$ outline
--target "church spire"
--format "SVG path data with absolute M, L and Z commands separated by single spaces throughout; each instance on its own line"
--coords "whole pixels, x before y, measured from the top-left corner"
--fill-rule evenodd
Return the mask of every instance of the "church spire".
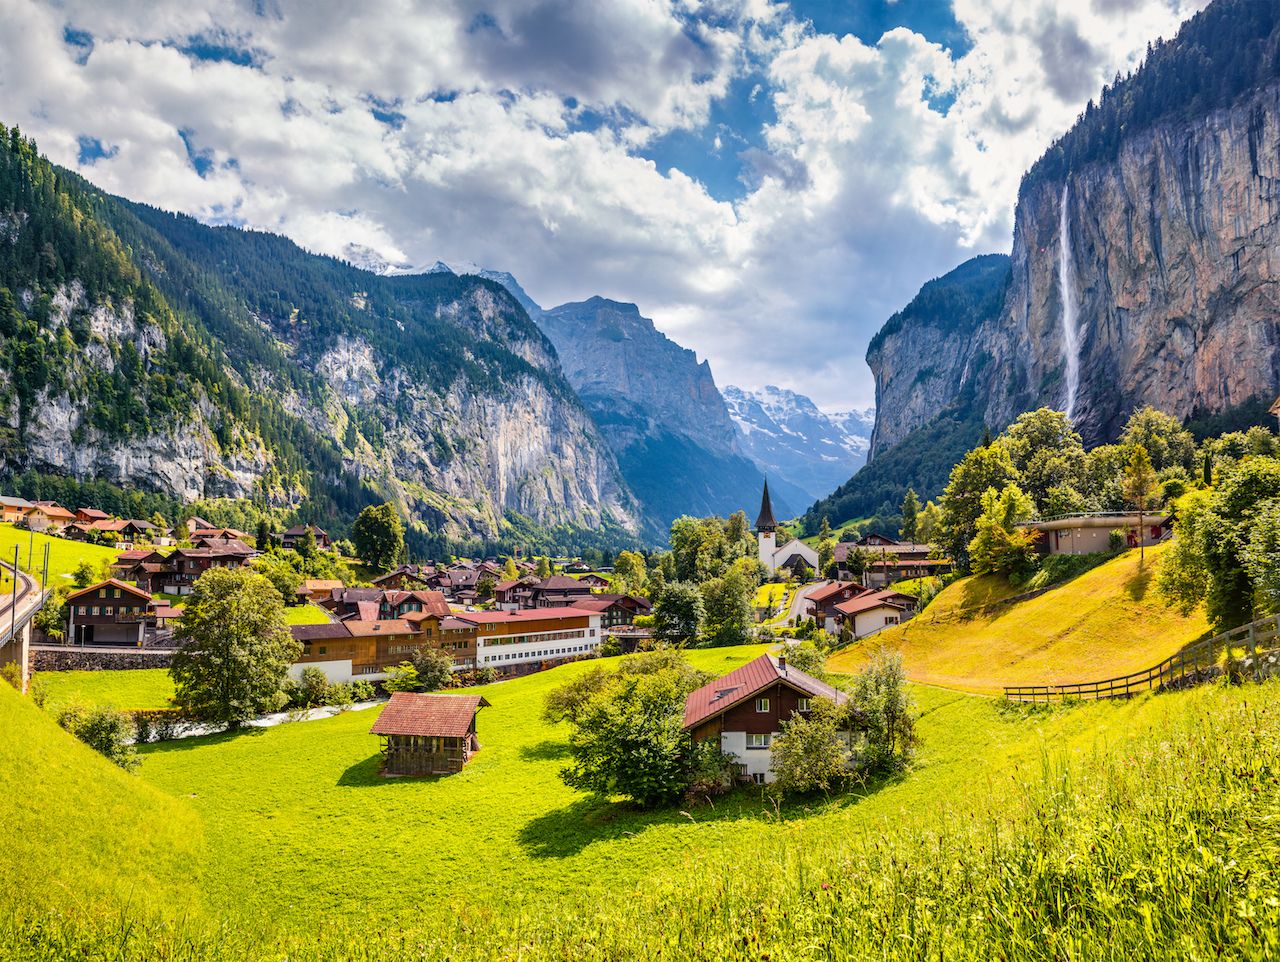
M 767 481 L 766 478 L 764 485 L 760 512 L 755 524 L 756 532 L 773 532 L 777 527 L 772 508 Z

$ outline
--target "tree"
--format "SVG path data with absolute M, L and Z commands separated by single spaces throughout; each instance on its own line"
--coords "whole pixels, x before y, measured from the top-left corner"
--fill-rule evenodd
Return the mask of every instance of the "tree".
M 72 572 L 72 584 L 78 589 L 86 588 L 95 582 L 97 574 L 96 568 L 92 562 L 84 558 L 76 564 Z
M 781 732 L 772 740 L 771 763 L 774 776 L 773 790 L 780 795 L 805 794 L 817 791 L 827 792 L 840 786 L 852 775 L 848 729 L 848 711 L 825 698 L 813 698 L 808 714 L 797 713 L 781 724 Z
M 1209 450 L 1205 450 L 1203 457 L 1202 472 L 1202 480 L 1205 486 L 1210 487 L 1213 483 L 1213 459 L 1212 454 Z
M 520 573 L 513 559 L 509 556 L 505 561 L 502 570 L 503 581 L 514 581 L 519 579 Z
M 305 559 L 309 559 L 314 556 L 317 550 L 317 542 L 314 528 L 310 525 L 306 525 L 300 538 L 295 542 L 295 550 L 299 556 Z
M 1006 484 L 1017 481 L 1017 474 L 1008 452 L 1003 445 L 994 443 L 969 452 L 953 469 L 947 486 L 940 500 L 942 514 L 938 546 L 954 561 L 959 570 L 968 571 L 970 567 L 968 547 L 977 533 L 977 520 L 983 513 L 982 497 L 990 487 L 1002 492 Z
M 255 546 L 259 551 L 264 552 L 270 550 L 273 545 L 273 540 L 269 523 L 265 517 L 261 517 L 258 522 L 255 539 Z
M 367 507 L 360 512 L 352 526 L 351 537 L 361 558 L 368 564 L 382 571 L 389 570 L 399 563 L 405 552 L 404 525 L 391 503 Z
M 170 673 L 175 683 L 177 704 L 197 718 L 235 728 L 248 719 L 279 708 L 284 702 L 283 685 L 289 668 L 302 651 L 286 627 L 283 602 L 278 591 L 263 576 L 249 569 L 211 568 L 196 581 L 175 634 L 179 647 L 172 659 Z
M 1031 497 L 1035 505 L 1045 514 L 1045 502 L 1050 490 L 1059 487 L 1079 487 L 1085 477 L 1086 459 L 1081 438 L 1063 412 L 1044 407 L 1019 415 L 997 442 L 1008 450 L 1021 489 Z
M 131 719 L 126 715 L 109 707 L 88 707 L 73 705 L 63 710 L 58 717 L 58 725 L 126 771 L 134 771 L 141 764 L 134 748 L 135 728 Z
M 385 673 L 386 677 L 382 683 L 385 690 L 389 692 L 414 692 L 420 690 L 420 684 L 417 670 L 412 663 L 406 661 L 394 666 L 389 666 Z
M 648 596 L 652 602 L 656 603 L 661 596 L 665 587 L 666 581 L 666 576 L 663 568 L 660 564 L 653 567 L 649 572 L 646 585 L 646 589 Z
M 1145 555 L 1144 542 L 1144 515 L 1156 493 L 1156 478 L 1148 452 L 1142 444 L 1135 444 L 1124 473 L 1123 488 L 1126 499 L 1138 509 L 1138 541 L 1140 549 L 1140 567 L 1144 562 Z
M 548 558 L 544 557 L 539 557 L 537 563 L 536 574 L 539 579 L 545 579 L 552 576 L 552 569 Z
M 67 586 L 55 585 L 49 592 L 44 605 L 34 616 L 33 623 L 52 643 L 58 643 L 64 640 L 68 618 L 67 604 L 66 600 L 69 590 Z
M 611 587 L 612 591 L 624 594 L 638 594 L 644 589 L 647 579 L 646 563 L 643 555 L 636 551 L 624 550 L 618 554 L 614 564 L 614 575 Z
M 315 666 L 308 666 L 303 668 L 300 679 L 293 691 L 295 704 L 299 707 L 310 708 L 321 706 L 328 703 L 331 686 L 326 675 L 323 670 Z
M 452 656 L 440 649 L 433 647 L 422 647 L 412 653 L 411 662 L 417 673 L 417 690 L 429 692 L 439 690 L 448 687 L 452 684 L 454 663 Z
M 1269 501 L 1260 507 L 1254 521 L 1248 543 L 1242 555 L 1245 569 L 1255 590 L 1255 597 L 1258 607 L 1268 614 L 1280 613 L 1280 501 Z
M 740 565 L 735 564 L 728 569 L 722 577 L 709 579 L 700 586 L 704 610 L 704 637 L 707 644 L 714 646 L 749 644 L 754 621 L 752 603 L 756 583 L 745 574 Z
M 914 543 L 916 539 L 918 530 L 919 500 L 913 487 L 909 487 L 901 505 L 902 522 L 900 529 L 900 535 L 905 541 Z
M 486 572 L 478 578 L 476 585 L 476 597 L 480 600 L 487 600 L 493 598 L 496 582 L 492 574 Z
M 301 574 L 284 555 L 277 553 L 258 556 L 252 561 L 253 568 L 267 579 L 287 603 L 297 599 L 299 590 L 304 579 Z
M 1032 529 L 1018 527 L 1018 522 L 1031 518 L 1033 511 L 1032 500 L 1011 482 L 998 492 L 993 487 L 984 493 L 982 500 L 983 514 L 977 519 L 975 536 L 968 547 L 972 571 L 977 574 L 996 574 L 1008 577 L 1025 574 L 1035 567 L 1036 559 L 1035 544 L 1038 532 Z
M 576 717 L 569 740 L 571 763 L 560 775 L 569 786 L 601 796 L 626 795 L 645 808 L 678 798 L 691 783 L 699 759 L 691 739 L 683 729 L 684 702 L 687 694 L 705 682 L 707 676 L 695 671 L 674 653 L 655 653 L 622 660 L 624 664 L 576 709 Z
M 1157 472 L 1177 466 L 1192 470 L 1195 445 L 1194 438 L 1175 417 L 1148 405 L 1135 411 L 1129 418 L 1119 440 L 1121 444 L 1130 447 L 1140 444 L 1148 453 L 1152 467 Z
M 901 654 L 880 648 L 873 657 L 871 663 L 856 677 L 851 698 L 851 710 L 866 728 L 866 744 L 853 761 L 862 771 L 871 772 L 898 770 L 908 764 L 916 746 L 914 707 L 907 689 Z
M 824 572 L 834 557 L 835 540 L 827 516 L 823 515 L 821 523 L 818 542 L 818 569 Z
M 552 689 L 547 693 L 544 703 L 543 716 L 545 720 L 554 723 L 565 721 L 577 722 L 583 708 L 589 700 L 606 687 L 615 674 L 600 666 L 594 666 L 567 682 Z
M 701 592 L 695 583 L 677 581 L 667 584 L 653 609 L 654 625 L 654 637 L 658 640 L 681 645 L 693 643 L 698 639 L 705 620 L 705 608 Z
M 927 544 L 933 547 L 940 533 L 942 515 L 939 507 L 934 501 L 929 500 L 917 516 L 916 531 L 917 543 Z

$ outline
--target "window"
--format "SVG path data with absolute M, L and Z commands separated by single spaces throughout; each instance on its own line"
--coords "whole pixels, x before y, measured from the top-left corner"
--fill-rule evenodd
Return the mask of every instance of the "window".
M 747 734 L 746 739 L 746 747 L 749 749 L 763 749 L 769 747 L 771 735 L 767 734 Z
M 753 782 L 758 785 L 764 785 L 766 778 L 765 773 L 752 773 Z
M 90 616 L 96 616 L 100 614 L 100 610 L 99 606 L 91 606 L 90 611 Z
M 757 713 L 767 713 L 770 709 L 770 700 L 767 698 L 757 698 L 755 701 L 755 709 Z
M 87 607 L 82 605 L 78 607 L 78 615 L 82 616 L 86 615 L 87 611 Z
M 319 649 L 319 654 L 323 655 L 328 653 L 327 652 L 327 647 L 323 646 L 322 645 Z
M 798 700 L 798 711 L 803 712 L 807 712 L 811 710 L 811 699 L 808 697 L 800 697 Z

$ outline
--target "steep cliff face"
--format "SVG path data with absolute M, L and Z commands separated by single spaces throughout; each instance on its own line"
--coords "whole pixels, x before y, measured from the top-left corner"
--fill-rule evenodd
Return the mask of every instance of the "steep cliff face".
M 1000 312 L 1008 282 L 1010 259 L 1003 255 L 985 255 L 971 259 L 944 276 L 928 282 L 906 307 L 891 317 L 872 340 L 866 357 L 876 381 L 876 416 L 870 444 L 869 461 L 902 441 L 913 429 L 932 420 L 954 403 L 968 380 L 986 362 L 977 333 Z
M 1017 210 L 1011 287 L 999 323 L 983 333 L 978 344 L 993 360 L 981 383 L 988 423 L 1000 425 L 1041 402 L 1064 407 L 1067 397 L 1067 340 L 1063 327 L 1063 281 L 1074 298 L 1079 328 L 1079 387 L 1074 416 L 1081 433 L 1092 442 L 1114 437 L 1133 408 L 1150 403 L 1185 418 L 1197 411 L 1216 413 L 1277 390 L 1280 380 L 1280 253 L 1280 85 L 1271 85 L 1231 107 L 1190 122 L 1163 124 L 1125 140 L 1115 163 L 1095 163 L 1069 174 L 1065 183 L 1041 182 L 1025 193 Z M 1072 269 L 1063 274 L 1058 255 L 1069 249 Z
M 1044 404 L 1068 410 L 1088 443 L 1114 439 L 1131 410 L 1148 403 L 1184 418 L 1228 412 L 1260 397 L 1270 401 L 1280 388 L 1280 254 L 1280 7 L 1246 0 L 1217 0 L 1185 24 L 1173 41 L 1154 44 L 1142 69 L 1108 87 L 1024 178 L 1017 207 L 1009 284 L 1000 307 L 962 326 L 944 327 L 924 315 L 891 319 L 867 353 L 877 381 L 877 420 L 872 458 L 948 409 L 963 405 L 962 418 L 979 417 L 995 431 L 1024 411 Z
M 707 362 L 665 336 L 633 305 L 595 297 L 583 302 L 565 304 L 533 315 L 554 345 L 566 375 L 614 450 L 627 481 L 638 497 L 656 529 L 661 530 L 680 514 L 726 514 L 749 507 L 758 497 L 764 478 L 759 469 L 742 451 L 737 430 Z M 792 505 L 779 503 L 780 514 L 789 515 Z

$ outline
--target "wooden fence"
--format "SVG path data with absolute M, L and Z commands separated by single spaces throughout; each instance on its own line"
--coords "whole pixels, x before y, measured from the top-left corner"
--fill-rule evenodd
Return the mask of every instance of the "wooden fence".
M 1193 644 L 1151 668 L 1127 675 L 1096 681 L 1053 685 L 1005 686 L 1004 693 L 1006 700 L 1026 702 L 1054 702 L 1068 700 L 1125 697 L 1145 691 L 1158 691 L 1179 684 L 1197 684 L 1218 676 L 1224 671 L 1243 670 L 1257 674 L 1257 659 L 1280 648 L 1280 615 L 1273 615 Z

